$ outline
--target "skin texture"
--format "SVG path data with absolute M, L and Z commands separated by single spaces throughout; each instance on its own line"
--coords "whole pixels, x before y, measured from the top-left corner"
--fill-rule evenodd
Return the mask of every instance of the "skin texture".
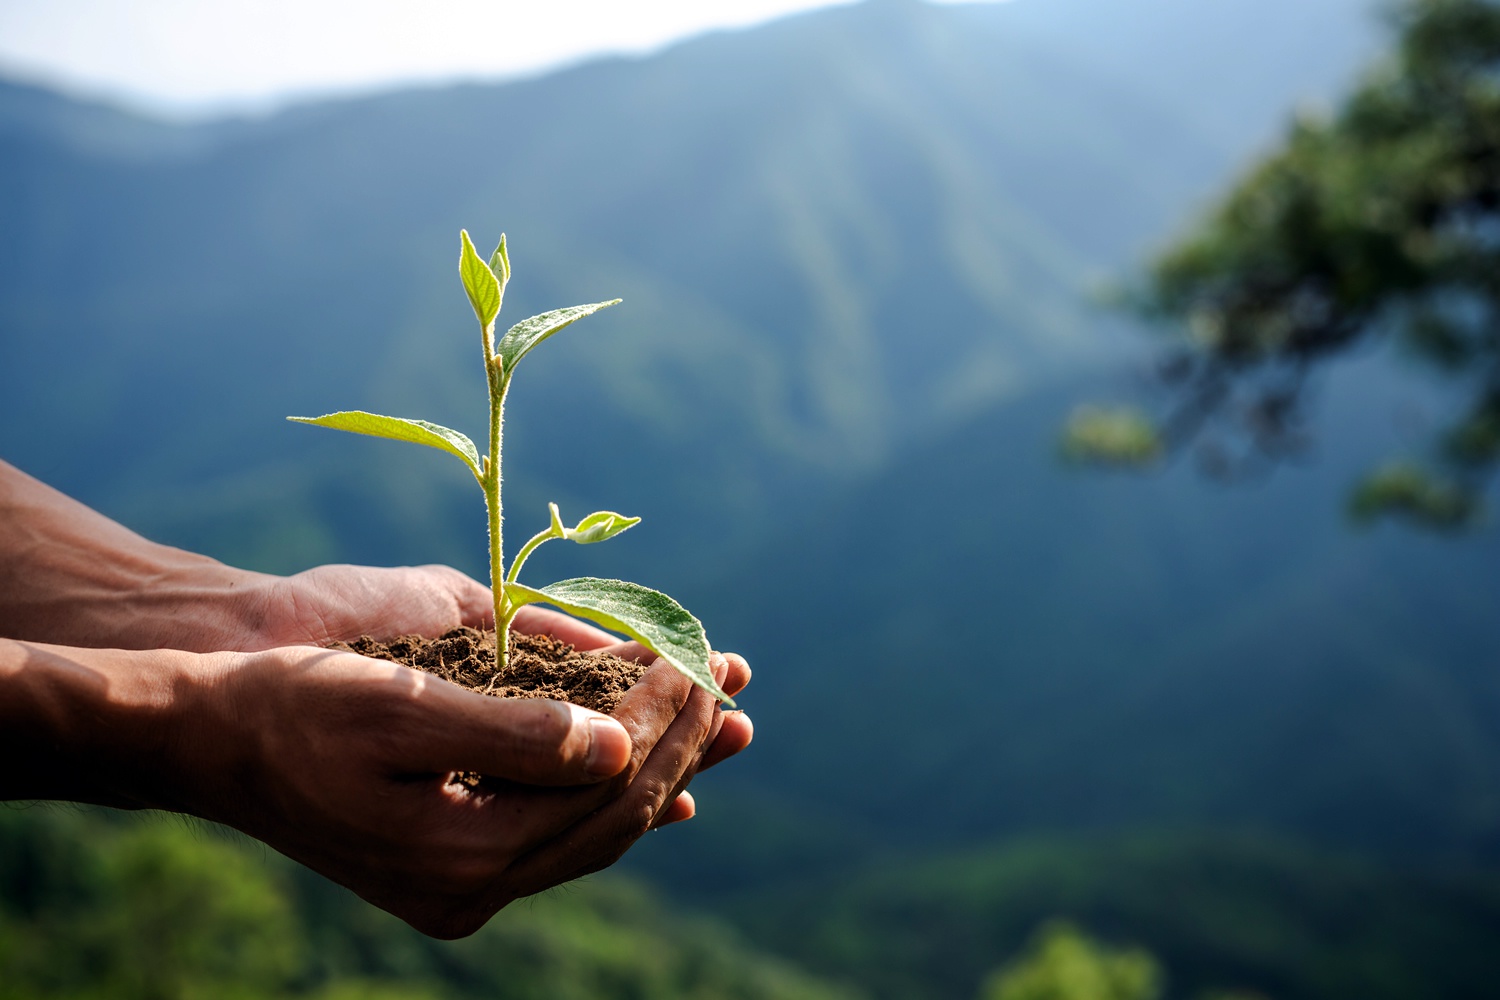
M 466 691 L 422 672 L 311 645 L 361 634 L 439 633 L 459 624 L 484 625 L 490 610 L 489 589 L 450 568 L 319 567 L 287 578 L 247 572 L 149 541 L 0 462 L 0 757 L 0 799 L 56 799 L 183 812 L 236 827 L 331 878 L 430 935 L 453 938 L 471 933 L 512 900 L 610 865 L 649 829 L 692 817 L 697 805 L 685 789 L 695 774 L 742 750 L 754 735 L 748 716 L 722 708 L 663 661 L 652 666 L 611 718 L 558 702 L 497 700 Z M 514 625 L 520 631 L 552 633 L 575 645 L 645 661 L 650 652 L 550 609 L 527 607 Z M 717 679 L 734 696 L 751 676 L 742 657 L 714 654 Z M 453 772 L 487 775 L 477 792 L 451 782 Z

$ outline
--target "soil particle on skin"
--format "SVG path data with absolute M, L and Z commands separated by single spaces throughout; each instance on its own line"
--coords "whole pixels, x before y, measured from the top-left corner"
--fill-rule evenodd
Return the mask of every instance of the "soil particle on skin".
M 500 697 L 552 699 L 571 702 L 603 713 L 613 712 L 627 689 L 643 675 L 647 666 L 607 654 L 578 651 L 572 646 L 550 636 L 511 633 L 506 676 L 496 676 L 494 633 L 460 626 L 437 638 L 402 636 L 384 643 L 366 636 L 352 642 L 331 644 L 330 648 L 394 662 L 426 671 L 465 688 Z

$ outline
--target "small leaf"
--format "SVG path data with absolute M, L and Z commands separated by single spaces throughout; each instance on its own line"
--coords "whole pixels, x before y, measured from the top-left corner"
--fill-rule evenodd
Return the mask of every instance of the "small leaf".
M 501 304 L 501 285 L 495 274 L 478 255 L 466 230 L 461 230 L 460 274 L 466 292 L 477 318 L 486 329 L 491 328 L 500 310 Z
M 503 296 L 503 291 L 510 278 L 510 267 L 505 234 L 502 233 L 499 243 L 488 263 L 488 267 L 495 276 L 501 288 Z
M 628 517 L 612 512 L 603 511 L 591 514 L 581 520 L 575 528 L 565 529 L 562 536 L 580 544 L 592 544 L 609 539 L 641 522 L 639 517 Z
M 574 322 L 603 309 L 619 303 L 620 298 L 609 301 L 563 308 L 528 318 L 512 326 L 500 341 L 496 353 L 501 357 L 506 375 L 514 370 L 515 364 L 537 344 Z
M 480 457 L 473 442 L 462 433 L 430 422 L 391 417 L 359 411 L 344 411 L 316 417 L 287 417 L 289 421 L 342 430 L 372 436 L 421 444 L 448 452 L 462 459 L 476 477 L 482 481 Z
M 565 611 L 628 635 L 653 651 L 698 685 L 731 707 L 735 704 L 716 684 L 708 661 L 710 650 L 704 629 L 699 621 L 667 595 L 630 582 L 593 578 L 575 578 L 535 589 L 516 583 L 505 583 L 505 595 L 517 605 L 540 602 L 552 604 Z

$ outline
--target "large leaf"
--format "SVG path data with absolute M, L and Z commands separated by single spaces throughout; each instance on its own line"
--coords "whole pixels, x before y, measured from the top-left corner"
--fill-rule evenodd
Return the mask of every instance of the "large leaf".
M 565 327 L 580 319 L 620 302 L 620 298 L 608 301 L 568 307 L 533 316 L 514 325 L 506 333 L 498 345 L 496 353 L 501 357 L 504 371 L 510 373 L 518 361 L 536 345 Z
M 466 230 L 461 230 L 461 246 L 460 273 L 463 284 L 474 311 L 482 326 L 489 330 L 500 312 L 502 295 L 500 281 L 483 259 L 479 257 Z
M 698 620 L 670 597 L 657 591 L 629 582 L 595 578 L 574 578 L 536 589 L 515 583 L 505 583 L 506 595 L 516 604 L 547 603 L 611 629 L 625 633 L 665 659 L 692 681 L 732 707 L 735 703 L 716 683 L 708 661 L 710 650 L 704 629 Z
M 430 422 L 398 418 L 358 411 L 343 411 L 316 417 L 287 417 L 290 421 L 342 430 L 366 435 L 416 443 L 443 450 L 462 459 L 477 479 L 483 479 L 480 467 L 480 458 L 474 443 L 462 433 Z

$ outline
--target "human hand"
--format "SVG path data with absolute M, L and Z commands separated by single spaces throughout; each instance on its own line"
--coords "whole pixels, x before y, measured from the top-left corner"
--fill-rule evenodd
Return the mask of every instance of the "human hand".
M 167 648 L 196 652 L 259 650 L 287 644 L 318 644 L 370 634 L 387 639 L 399 634 L 438 635 L 458 625 L 482 626 L 492 612 L 488 588 L 457 571 L 440 565 L 388 569 L 342 565 L 322 566 L 287 578 L 237 569 L 205 556 L 152 542 L 0 460 L 0 606 L 0 636 L 65 646 L 143 650 Z
M 610 864 L 646 830 L 693 813 L 686 786 L 695 773 L 742 749 L 750 737 L 748 718 L 728 712 L 666 663 L 657 663 L 626 695 L 613 720 L 558 702 L 495 699 L 468 692 L 422 672 L 349 654 L 296 645 L 246 654 L 73 648 L 0 640 L 0 799 L 53 799 L 180 811 L 233 825 L 334 879 L 428 933 L 450 937 L 469 933 L 512 899 Z M 715 655 L 716 680 L 737 694 L 750 678 L 743 659 Z M 492 776 L 474 791 L 449 781 L 458 770 Z
M 170 806 L 234 826 L 333 879 L 430 935 L 455 938 L 473 932 L 506 903 L 611 864 L 640 836 L 692 803 L 683 790 L 695 772 L 739 748 L 718 744 L 725 716 L 714 700 L 665 663 L 657 663 L 626 695 L 613 719 L 557 702 L 485 698 L 408 668 L 331 651 L 291 647 L 219 659 L 217 675 L 188 695 L 187 726 L 178 741 L 188 762 L 171 784 L 181 798 Z M 715 657 L 717 680 L 732 691 L 749 679 L 742 660 Z M 488 776 L 476 791 L 450 781 L 454 771 Z
M 481 627 L 494 624 L 490 589 L 454 568 L 437 565 L 386 568 L 339 564 L 319 566 L 287 577 L 262 577 L 242 599 L 247 603 L 241 634 L 232 637 L 229 649 L 252 651 L 287 645 L 320 645 L 339 640 L 351 640 L 367 634 L 385 640 L 401 635 L 438 636 L 458 626 Z
M 249 651 L 294 644 L 318 645 L 370 635 L 384 640 L 400 635 L 438 636 L 456 627 L 493 628 L 492 592 L 481 583 L 451 567 L 439 565 L 385 568 L 338 564 L 321 566 L 287 577 L 263 577 L 246 597 L 255 610 L 244 617 L 242 633 L 226 648 Z M 607 632 L 558 611 L 533 605 L 521 608 L 511 626 L 516 632 L 550 634 L 580 649 L 591 650 L 617 645 L 619 640 Z
M 293 642 L 318 644 L 370 634 L 385 638 L 401 634 L 439 635 L 458 625 L 484 627 L 494 624 L 490 590 L 466 575 L 444 565 L 387 569 L 346 565 L 328 565 L 272 581 L 259 628 L 234 648 L 256 649 Z M 655 655 L 637 642 L 623 642 L 609 633 L 560 612 L 529 605 L 518 612 L 512 629 L 529 634 L 551 634 L 581 650 L 599 650 L 640 662 L 651 662 Z M 743 750 L 753 739 L 753 725 L 743 711 L 720 712 L 711 751 L 703 756 L 702 767 L 707 768 Z M 684 784 L 671 798 L 657 825 L 685 820 L 695 815 L 696 805 Z M 749 682 L 750 670 L 743 658 L 729 653 L 725 691 L 734 697 Z
M 517 632 L 551 634 L 579 649 L 611 653 L 627 660 L 644 663 L 654 660 L 655 654 L 638 642 L 623 642 L 614 636 L 565 614 L 544 607 L 528 606 L 519 613 L 512 626 Z M 753 723 L 743 711 L 720 711 L 712 745 L 693 773 L 709 768 L 748 747 L 753 738 Z M 750 669 L 744 658 L 734 653 L 722 654 L 728 670 L 721 686 L 732 697 L 739 694 L 750 681 Z M 695 798 L 685 790 L 685 781 L 672 797 L 658 821 L 659 826 L 692 818 L 696 811 Z
M 230 648 L 252 651 L 294 643 L 317 644 L 369 634 L 381 637 L 409 634 L 435 636 L 461 625 L 480 628 L 494 625 L 490 590 L 457 570 L 444 566 L 381 568 L 347 565 L 326 565 L 284 578 L 271 578 L 254 628 L 233 639 Z M 627 660 L 650 663 L 656 655 L 638 642 L 624 642 L 611 634 L 561 612 L 533 605 L 522 608 L 512 623 L 513 630 L 530 634 L 549 634 L 582 650 L 608 652 Z M 743 711 L 720 712 L 716 716 L 712 745 L 694 768 L 707 768 L 743 750 L 753 739 L 753 724 Z M 691 819 L 697 806 L 684 781 L 674 791 L 656 825 Z M 742 656 L 726 654 L 727 676 L 721 685 L 732 698 L 749 683 L 750 671 Z

